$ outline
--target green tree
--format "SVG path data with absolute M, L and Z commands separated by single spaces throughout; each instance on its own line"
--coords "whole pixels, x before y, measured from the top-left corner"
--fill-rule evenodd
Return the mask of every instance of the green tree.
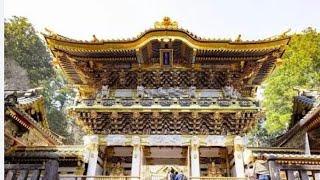
M 250 132 L 247 137 L 248 137 L 248 145 L 252 147 L 271 147 L 273 146 L 272 142 L 275 142 L 272 140 L 275 140 L 279 134 L 274 133 L 272 134 L 268 133 L 267 129 L 265 128 L 266 124 L 265 120 L 263 117 L 261 120 L 260 118 L 258 122 L 256 125 Z
M 266 122 L 265 127 L 269 133 L 280 133 L 286 129 L 290 122 L 292 111 L 293 101 L 293 97 L 297 95 L 295 88 L 306 89 L 315 89 L 319 90 L 320 84 L 320 34 L 315 29 L 309 28 L 302 32 L 303 33 L 293 35 L 283 57 L 283 64 L 279 67 L 277 67 L 275 71 L 267 80 L 265 86 L 263 106 L 265 107 L 267 121 Z
M 62 72 L 58 70 L 54 70 L 50 63 L 51 59 L 50 55 L 45 46 L 44 43 L 39 36 L 32 25 L 26 18 L 13 16 L 11 19 L 5 21 L 5 61 L 16 61 L 22 68 L 26 70 L 32 85 L 31 87 L 36 87 L 41 86 L 44 88 L 43 93 L 46 107 L 47 117 L 50 129 L 60 135 L 67 137 L 65 142 L 69 144 L 73 142 L 72 133 L 67 129 L 71 126 L 75 126 L 73 121 L 68 121 L 66 117 L 66 106 L 71 103 L 74 96 L 72 89 L 66 86 L 66 82 L 62 75 Z
M 16 61 L 21 67 L 27 70 L 29 78 L 33 87 L 39 86 L 39 80 L 44 80 L 53 76 L 53 70 L 50 64 L 50 55 L 46 49 L 41 39 L 40 39 L 31 23 L 24 17 L 13 16 L 11 19 L 5 21 L 4 37 L 5 55 L 8 59 L 12 59 Z
M 71 121 L 66 118 L 66 107 L 71 103 L 74 96 L 72 89 L 66 86 L 66 82 L 62 75 L 62 72 L 58 70 L 55 70 L 55 76 L 54 76 L 47 80 L 41 81 L 43 89 L 43 94 L 45 98 L 45 103 L 49 126 L 55 132 L 60 135 L 64 136 L 66 139 L 65 143 L 71 144 L 72 142 L 71 132 L 67 131 L 70 126 Z

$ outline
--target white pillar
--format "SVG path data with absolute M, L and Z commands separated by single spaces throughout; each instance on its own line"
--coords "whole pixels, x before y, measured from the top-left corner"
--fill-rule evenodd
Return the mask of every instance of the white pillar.
M 14 177 L 15 172 L 13 170 L 9 170 L 6 175 L 6 176 L 5 180 L 12 180 Z
M 320 180 L 320 173 L 319 172 L 315 172 L 317 173 L 314 173 L 315 180 Z
M 305 154 L 307 155 L 311 155 L 310 147 L 309 142 L 308 134 L 306 131 L 305 136 Z
M 242 137 L 238 136 L 237 135 L 234 139 L 234 153 L 235 169 L 235 173 L 236 177 L 240 177 L 241 178 L 245 177 L 244 164 L 243 153 L 244 149 L 244 145 Z
M 271 180 L 276 180 L 280 179 L 280 172 L 278 167 L 277 166 L 277 162 L 276 164 L 275 160 L 270 160 L 269 159 L 268 164 L 270 175 Z M 273 157 L 272 159 L 274 159 Z M 270 156 L 269 157 L 270 159 Z
M 89 136 L 84 136 L 85 153 L 84 156 L 85 161 L 88 162 L 87 176 L 93 176 L 98 175 L 97 172 L 98 170 L 99 172 L 98 157 L 98 145 L 99 137 L 96 135 L 87 135 Z
M 140 137 L 138 136 L 133 136 L 132 139 L 133 152 L 132 157 L 131 174 L 131 176 L 136 177 L 140 177 L 140 172 L 142 163 L 142 150 L 140 141 Z M 138 180 L 140 178 L 132 178 L 133 180 L 137 179 Z
M 287 173 L 287 179 L 290 180 L 295 180 L 294 173 L 294 171 L 292 170 L 288 170 Z
M 190 154 L 191 168 L 191 176 L 194 177 L 200 177 L 200 169 L 199 152 L 199 138 L 195 136 L 193 136 L 191 140 L 191 150 Z
M 309 177 L 306 170 L 302 170 L 298 173 L 300 173 L 300 176 L 302 180 L 306 180 L 304 179 L 308 180 L 309 178 Z

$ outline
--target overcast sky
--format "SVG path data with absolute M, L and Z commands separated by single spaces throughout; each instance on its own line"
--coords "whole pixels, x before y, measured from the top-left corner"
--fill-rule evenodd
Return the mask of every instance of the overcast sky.
M 38 31 L 44 31 L 45 27 L 65 36 L 77 39 L 90 40 L 94 34 L 99 38 L 109 39 L 114 38 L 129 38 L 134 37 L 153 26 L 154 22 L 160 20 L 165 16 L 168 16 L 179 23 L 179 26 L 189 30 L 200 37 L 221 38 L 236 38 L 238 34 L 242 34 L 242 38 L 252 40 L 264 38 L 279 34 L 291 28 L 293 33 L 299 31 L 311 26 L 320 29 L 320 0 L 192 0 L 112 0 L 46 0 L 5 0 L 5 19 L 14 15 L 27 17 Z

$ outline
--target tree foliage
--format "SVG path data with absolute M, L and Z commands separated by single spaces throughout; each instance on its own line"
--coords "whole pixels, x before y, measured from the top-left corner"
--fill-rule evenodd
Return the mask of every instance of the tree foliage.
M 61 71 L 53 69 L 50 63 L 51 59 L 50 55 L 45 46 L 44 43 L 38 35 L 31 23 L 29 23 L 27 19 L 23 17 L 17 17 L 15 16 L 10 19 L 5 21 L 5 61 L 14 61 L 27 71 L 30 80 L 32 85 L 31 87 L 43 86 L 43 94 L 45 101 L 47 117 L 50 129 L 58 134 L 67 138 L 66 143 L 71 143 L 75 140 L 71 137 L 74 135 L 69 128 L 74 125 L 73 121 L 67 121 L 66 110 L 67 105 L 71 102 L 74 96 L 72 89 L 66 86 L 66 82 L 62 75 Z
M 43 80 L 52 77 L 53 73 L 50 63 L 50 56 L 45 47 L 41 39 L 40 39 L 31 23 L 24 17 L 18 17 L 14 16 L 12 19 L 6 20 L 5 23 L 4 35 L 5 39 L 4 43 L 5 47 L 5 57 L 10 59 L 14 59 L 21 67 L 26 69 L 28 73 L 32 86 L 34 87 L 39 85 L 39 80 Z
M 68 132 L 68 128 L 71 122 L 66 117 L 66 107 L 71 103 L 74 96 L 73 90 L 66 86 L 66 82 L 62 75 L 63 74 L 59 70 L 55 70 L 55 75 L 49 79 L 41 82 L 43 88 L 43 94 L 45 98 L 45 102 L 48 120 L 49 126 L 55 132 L 60 135 L 66 137 L 66 143 L 73 143 L 70 141 L 72 134 Z
M 247 137 L 248 137 L 248 145 L 254 147 L 272 147 L 273 145 L 273 140 L 275 140 L 279 134 L 275 133 L 268 133 L 267 129 L 264 127 L 266 127 L 266 123 L 264 118 L 260 119 L 259 120 L 255 127 L 250 132 Z
M 275 72 L 266 80 L 263 105 L 265 109 L 267 121 L 266 122 L 265 127 L 269 133 L 280 133 L 287 128 L 291 118 L 293 102 L 293 97 L 297 95 L 296 88 L 301 89 L 315 89 L 319 90 L 320 84 L 320 33 L 310 27 L 301 33 L 293 35 L 283 57 L 283 64 L 275 70 Z

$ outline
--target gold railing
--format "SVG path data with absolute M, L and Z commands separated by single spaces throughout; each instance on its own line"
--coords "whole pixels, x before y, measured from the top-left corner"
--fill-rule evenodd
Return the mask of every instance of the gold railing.
M 59 175 L 59 179 L 62 180 L 87 180 L 85 179 L 94 180 L 140 180 L 140 177 L 130 176 L 93 176 L 77 175 Z
M 247 180 L 247 178 L 230 177 L 229 177 L 190 177 L 189 180 Z
M 76 175 L 59 175 L 59 179 L 62 180 L 88 180 L 86 179 L 93 180 L 159 180 L 168 179 L 165 177 L 152 176 L 147 178 L 143 178 L 131 176 L 94 176 Z M 228 177 L 189 177 L 188 180 L 247 180 L 247 178 Z

